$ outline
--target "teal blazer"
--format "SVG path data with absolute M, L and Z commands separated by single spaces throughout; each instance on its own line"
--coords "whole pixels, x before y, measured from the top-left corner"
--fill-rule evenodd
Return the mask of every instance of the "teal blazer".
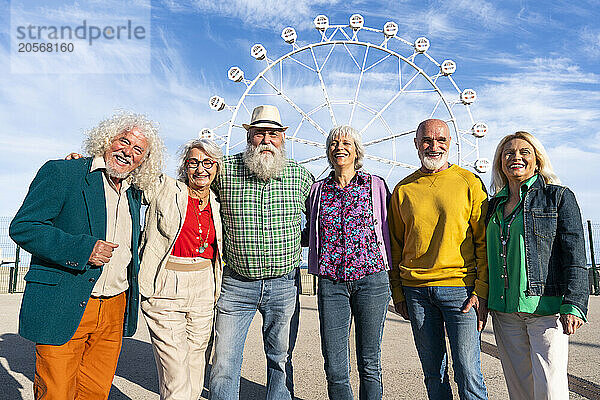
M 101 274 L 102 268 L 86 264 L 97 240 L 106 238 L 106 208 L 102 172 L 98 170 L 90 172 L 92 158 L 82 158 L 77 160 L 54 160 L 46 162 L 39 170 L 31 185 L 23 203 L 10 225 L 9 232 L 11 238 L 21 247 L 32 254 L 29 272 L 25 276 L 26 285 L 23 297 L 19 319 L 19 334 L 25 338 L 41 344 L 61 345 L 69 341 L 78 327 L 95 283 Z M 132 221 L 132 259 L 128 267 L 129 288 L 127 292 L 127 304 L 124 322 L 124 336 L 132 336 L 136 331 L 139 296 L 137 279 L 139 268 L 138 246 L 140 234 L 140 216 L 141 192 L 131 186 L 127 191 Z

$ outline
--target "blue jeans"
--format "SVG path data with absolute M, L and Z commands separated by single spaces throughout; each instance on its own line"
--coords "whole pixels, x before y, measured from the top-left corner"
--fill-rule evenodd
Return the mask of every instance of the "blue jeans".
M 355 319 L 355 335 L 358 369 L 360 380 L 359 399 L 381 400 L 383 389 L 381 375 L 381 344 L 385 319 L 390 297 L 389 281 L 387 271 L 382 271 L 355 281 L 334 281 L 328 278 L 319 277 L 318 286 L 318 303 L 320 326 L 321 344 L 329 398 L 337 400 L 352 400 L 353 396 L 349 376 L 349 337 L 351 318 Z
M 403 289 L 405 295 L 415 343 L 422 366 L 425 378 L 425 383 L 429 399 L 436 400 L 452 399 L 452 392 L 449 384 L 448 367 L 448 359 L 444 331 L 445 326 L 450 345 L 454 372 L 454 379 L 458 387 L 460 400 L 487 399 L 487 392 L 482 376 L 480 360 L 480 334 L 477 330 L 477 317 L 474 307 L 467 313 L 462 313 L 461 308 L 472 292 L 472 287 L 405 287 Z
M 226 266 L 223 273 L 221 294 L 216 306 L 214 353 L 210 379 L 210 399 L 215 400 L 222 400 L 238 399 L 244 343 L 252 320 L 258 309 L 263 319 L 262 329 L 264 349 L 267 359 L 267 400 L 293 399 L 293 374 L 291 356 L 298 330 L 299 300 L 299 268 L 281 277 L 259 280 L 246 279 Z

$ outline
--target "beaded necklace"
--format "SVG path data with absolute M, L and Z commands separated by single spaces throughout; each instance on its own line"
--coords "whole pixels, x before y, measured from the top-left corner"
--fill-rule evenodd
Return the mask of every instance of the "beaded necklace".
M 203 232 L 200 220 L 201 208 L 203 201 L 202 199 L 197 199 L 199 200 L 198 207 L 196 214 L 197 223 L 198 223 L 199 236 L 196 237 L 199 241 L 199 246 L 196 250 L 197 253 L 203 253 L 208 247 L 209 246 L 208 241 L 208 237 L 210 233 L 210 223 L 209 223 L 205 238 L 203 240 L 202 235 Z
M 504 289 L 508 288 L 508 265 L 507 267 L 508 259 L 507 261 L 508 253 L 507 255 L 508 249 L 508 242 L 510 238 L 510 229 L 511 225 L 514 221 L 518 213 L 518 209 L 515 209 L 510 219 L 506 225 L 506 229 L 500 229 L 500 241 L 502 246 L 502 250 L 500 255 L 503 260 L 503 273 L 500 277 L 504 279 Z

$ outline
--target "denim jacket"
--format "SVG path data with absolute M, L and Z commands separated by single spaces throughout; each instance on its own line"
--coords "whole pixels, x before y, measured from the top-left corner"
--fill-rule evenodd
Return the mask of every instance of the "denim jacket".
M 541 175 L 529 189 L 523 201 L 524 231 L 527 277 L 527 295 L 536 296 L 564 296 L 563 303 L 575 305 L 586 315 L 589 293 L 583 227 L 579 207 L 572 191 L 566 187 L 552 184 L 546 184 Z M 490 200 L 486 221 L 486 225 L 496 209 L 499 199 L 495 197 Z

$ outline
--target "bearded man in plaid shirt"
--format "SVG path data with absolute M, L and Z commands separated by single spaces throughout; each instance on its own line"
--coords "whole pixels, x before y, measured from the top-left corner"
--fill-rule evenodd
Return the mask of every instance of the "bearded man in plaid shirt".
M 293 399 L 293 379 L 291 357 L 298 329 L 299 295 L 299 266 L 301 259 L 301 217 L 305 210 L 305 202 L 314 179 L 310 172 L 294 161 L 286 158 L 284 142 L 286 126 L 282 126 L 278 109 L 274 106 L 264 105 L 254 109 L 250 124 L 243 125 L 247 132 L 247 149 L 242 153 L 225 157 L 223 170 L 215 188 L 220 199 L 224 241 L 224 268 L 221 294 L 216 306 L 215 337 L 215 350 L 210 380 L 210 399 L 239 399 L 239 386 L 244 344 L 249 327 L 257 310 L 262 314 L 263 322 L 262 328 L 264 348 L 267 359 L 267 399 Z

